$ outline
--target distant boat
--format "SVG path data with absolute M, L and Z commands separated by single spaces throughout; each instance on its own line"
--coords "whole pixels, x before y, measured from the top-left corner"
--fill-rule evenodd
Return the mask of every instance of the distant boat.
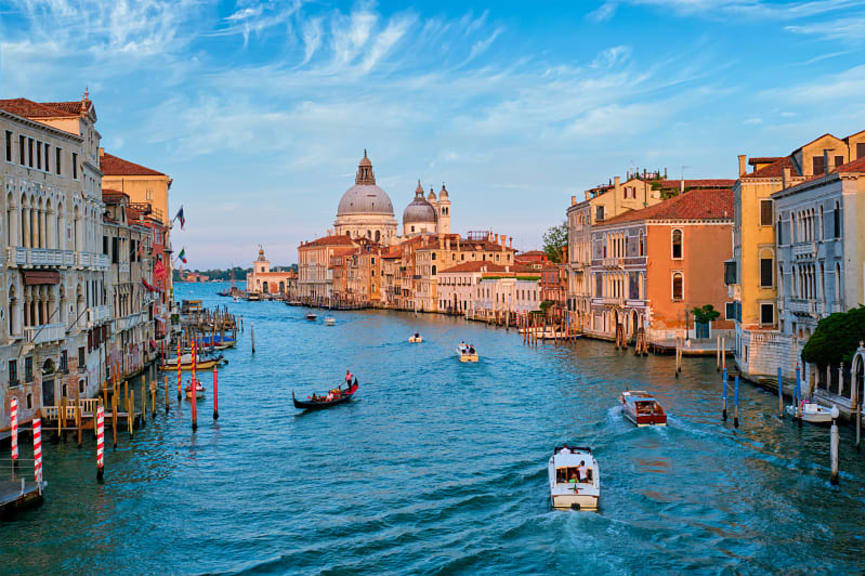
M 311 312 L 310 312 L 305 315 L 307 320 L 314 321 L 317 319 L 317 315 L 315 313 Z
M 838 414 L 837 408 L 828 408 L 815 403 L 803 403 L 802 408 L 801 417 L 802 421 L 815 424 L 831 424 L 833 416 L 837 418 Z M 786 413 L 794 418 L 798 417 L 798 412 L 795 404 L 786 405 Z
M 421 343 L 423 342 L 423 338 L 417 333 L 415 333 L 415 334 L 409 337 L 408 342 L 413 343 Z
M 249 292 L 245 298 L 249 301 L 260 301 L 261 299 L 260 295 L 257 293 L 253 292 Z
M 479 362 L 479 357 L 475 349 L 473 352 L 472 349 L 467 347 L 458 347 L 457 351 L 461 362 Z
M 205 392 L 205 388 L 197 378 L 195 381 L 195 395 L 196 399 L 203 399 Z M 192 383 L 190 378 L 190 380 L 185 388 L 186 398 L 190 400 L 192 399 Z
M 620 394 L 619 400 L 625 417 L 639 427 L 652 426 L 667 426 L 667 416 L 663 408 L 648 392 L 642 391 L 625 391 Z
M 325 317 L 324 322 L 326 326 L 335 326 L 336 322 L 335 318 L 331 317 Z

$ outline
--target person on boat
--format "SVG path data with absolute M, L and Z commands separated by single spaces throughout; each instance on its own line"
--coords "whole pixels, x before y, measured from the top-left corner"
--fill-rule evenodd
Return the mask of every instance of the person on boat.
M 461 341 L 459 345 L 459 351 L 460 349 L 461 353 L 464 353 L 467 348 L 467 346 L 465 342 L 463 341 Z
M 469 346 L 468 353 L 472 355 L 474 355 L 476 352 L 474 347 L 471 343 Z
M 586 465 L 584 460 L 581 460 L 579 465 L 577 469 L 578 474 L 580 483 L 584 483 L 588 481 L 588 474 Z
M 418 335 L 420 334 L 416 332 L 415 334 L 414 332 L 414 338 L 417 339 L 421 336 Z
M 345 381 L 346 385 L 350 385 L 353 378 L 353 376 L 350 371 L 351 370 L 346 369 Z
M 565 443 L 561 449 L 560 448 L 559 454 L 568 455 L 566 454 L 571 454 L 571 452 L 567 444 Z

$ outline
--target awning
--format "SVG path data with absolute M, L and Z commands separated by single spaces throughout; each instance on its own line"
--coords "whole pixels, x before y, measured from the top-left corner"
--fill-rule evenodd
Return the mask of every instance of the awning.
M 59 271 L 24 271 L 24 285 L 45 285 L 49 284 L 54 285 L 59 284 L 60 280 Z

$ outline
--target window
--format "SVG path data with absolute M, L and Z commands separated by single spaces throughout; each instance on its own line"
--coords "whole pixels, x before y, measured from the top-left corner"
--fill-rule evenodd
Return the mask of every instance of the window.
M 812 175 L 819 175 L 825 173 L 825 165 L 824 156 L 820 155 L 812 157 Z
M 50 159 L 50 146 L 48 143 L 44 143 L 44 168 L 46 172 L 50 172 L 49 157 Z
M 840 156 L 835 156 L 835 161 L 834 165 L 837 169 L 837 167 L 842 165 L 846 162 L 844 162 L 845 159 L 843 155 L 838 155 Z
M 77 153 L 72 152 L 72 175 L 73 179 L 78 179 L 78 170 L 77 161 L 78 157 Z
M 36 165 L 37 169 L 42 170 L 42 143 L 38 139 L 35 143 L 36 151 L 36 159 L 37 157 Z
M 111 263 L 119 263 L 119 254 L 118 237 L 112 237 L 112 242 Z
M 26 145 L 26 139 L 24 135 L 19 135 L 19 162 L 23 167 L 26 163 L 26 148 L 25 143 Z
M 782 221 L 780 214 L 778 217 L 776 229 L 777 241 L 776 241 L 779 246 L 783 244 Z
M 434 252 L 432 253 L 431 254 L 431 258 L 432 260 L 436 260 L 436 253 Z
M 835 201 L 833 216 L 833 220 L 834 238 L 841 238 L 841 228 L 840 207 L 839 203 Z
M 725 320 L 735 320 L 736 316 L 736 302 L 726 302 L 725 307 Z
M 80 370 L 86 367 L 85 347 L 78 347 L 78 365 Z
M 724 262 L 724 277 L 725 285 L 732 285 L 737 283 L 737 273 L 736 262 L 733 260 L 729 260 Z
M 760 303 L 760 320 L 761 324 L 774 324 L 774 317 L 775 307 L 773 303 Z
M 774 285 L 773 280 L 773 275 L 774 265 L 773 258 L 769 257 L 760 257 L 760 287 L 771 287 Z
M 857 143 L 856 147 L 857 153 L 857 159 L 865 157 L 865 142 L 861 143 Z
M 61 353 L 60 362 L 60 372 L 68 372 L 68 351 L 64 349 Z
M 682 259 L 682 231 L 678 229 L 674 229 L 672 232 L 672 259 Z
M 62 149 L 55 147 L 55 170 L 57 175 L 61 175 L 62 169 L 62 161 L 61 163 L 62 155 Z
M 13 359 L 8 361 L 9 386 L 16 386 L 18 383 L 17 364 L 17 360 Z
M 34 155 L 33 151 L 34 141 L 32 138 L 28 138 L 28 166 L 32 168 L 34 164 Z
M 7 162 L 12 162 L 12 132 L 7 130 L 5 133 L 5 157 Z
M 672 299 L 675 301 L 679 301 L 683 300 L 683 275 L 678 272 L 674 272 L 672 278 Z
M 773 201 L 770 199 L 762 199 L 760 202 L 760 222 L 761 226 L 771 226 L 773 222 Z
M 33 359 L 32 355 L 25 358 L 25 382 L 32 382 L 33 378 Z

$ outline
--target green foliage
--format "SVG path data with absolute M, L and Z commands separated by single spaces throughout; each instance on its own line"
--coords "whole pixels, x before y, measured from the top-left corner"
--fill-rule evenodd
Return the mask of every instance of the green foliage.
M 843 362 L 849 366 L 853 356 L 861 341 L 865 341 L 865 307 L 860 306 L 845 313 L 835 313 L 819 321 L 817 328 L 803 349 L 802 358 L 806 361 L 820 366 L 833 365 Z
M 554 302 L 553 301 L 545 300 L 546 301 L 542 301 L 539 305 L 539 309 L 544 313 L 546 313 L 549 309 L 549 308 L 553 306 Z
M 701 307 L 695 307 L 691 310 L 696 322 L 702 324 L 707 324 L 715 320 L 720 316 L 720 312 L 714 309 L 713 305 L 708 304 Z
M 543 235 L 543 248 L 549 260 L 555 263 L 560 263 L 562 260 L 562 247 L 567 246 L 568 242 L 568 225 L 566 220 L 562 224 L 550 227 Z

